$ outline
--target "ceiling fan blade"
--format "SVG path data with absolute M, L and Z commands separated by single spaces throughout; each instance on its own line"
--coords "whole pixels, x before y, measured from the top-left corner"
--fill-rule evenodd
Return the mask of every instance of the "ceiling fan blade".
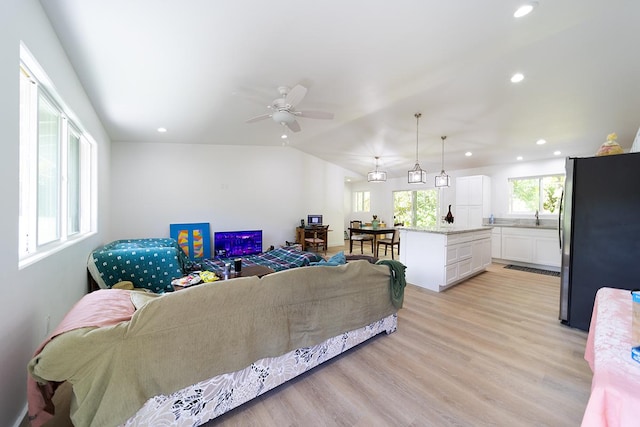
M 269 118 L 273 115 L 270 114 L 263 114 L 246 120 L 246 123 L 252 123 Z
M 294 112 L 294 114 L 300 117 L 310 118 L 317 119 L 325 119 L 330 120 L 334 118 L 334 114 L 329 112 L 319 111 L 296 111 L 298 112 Z
M 291 89 L 288 93 L 285 98 L 286 103 L 292 107 L 295 107 L 305 96 L 308 90 L 303 86 L 297 85 Z
M 286 123 L 287 127 L 293 132 L 300 132 L 301 130 L 301 128 L 298 122 L 296 121 L 294 121 L 290 123 Z

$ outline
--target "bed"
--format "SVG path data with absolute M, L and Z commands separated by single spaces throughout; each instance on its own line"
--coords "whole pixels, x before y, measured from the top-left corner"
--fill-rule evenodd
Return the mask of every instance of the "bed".
M 323 258 L 314 253 L 300 250 L 295 247 L 281 247 L 260 254 L 250 255 L 234 258 L 220 258 L 206 259 L 199 261 L 201 269 L 211 271 L 218 273 L 222 273 L 225 263 L 231 263 L 233 266 L 233 260 L 239 258 L 242 260 L 242 267 L 248 267 L 258 265 L 269 267 L 276 272 L 293 268 L 307 266 L 315 262 L 320 262 Z

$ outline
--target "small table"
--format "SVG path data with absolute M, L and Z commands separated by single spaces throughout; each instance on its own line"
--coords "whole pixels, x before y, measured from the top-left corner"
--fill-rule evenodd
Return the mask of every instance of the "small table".
M 360 233 L 361 234 L 372 234 L 374 237 L 373 243 L 374 245 L 374 256 L 378 258 L 378 248 L 377 241 L 378 235 L 382 235 L 391 234 L 395 232 L 395 228 L 383 228 L 379 227 L 375 228 L 371 226 L 365 226 L 357 228 L 349 228 L 350 236 L 351 241 L 351 235 Z M 352 248 L 349 249 L 352 250 Z
M 276 272 L 271 268 L 266 266 L 260 265 L 254 265 L 243 267 L 239 275 L 232 271 L 230 279 L 241 277 L 245 277 L 256 276 L 261 277 Z M 198 284 L 186 286 L 173 285 L 175 291 L 186 289 L 190 287 L 199 285 L 206 282 L 199 282 Z M 219 276 L 220 277 L 218 281 L 225 280 L 229 280 Z M 216 283 L 214 282 L 207 282 L 210 283 Z
M 602 288 L 597 292 L 585 351 L 585 357 L 593 373 L 591 392 L 582 423 L 582 427 L 601 426 L 625 426 L 638 425 L 638 411 L 640 407 L 640 364 L 631 358 L 632 332 L 632 297 L 629 290 Z
M 237 274 L 232 272 L 232 276 L 230 278 L 244 277 L 255 276 L 262 277 L 268 274 L 274 273 L 276 271 L 271 268 L 266 266 L 260 265 L 254 265 L 250 266 L 242 267 L 241 273 Z

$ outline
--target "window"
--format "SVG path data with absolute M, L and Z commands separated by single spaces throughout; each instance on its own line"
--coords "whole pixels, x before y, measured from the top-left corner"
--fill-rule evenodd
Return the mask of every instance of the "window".
M 558 214 L 560 198 L 564 183 L 564 175 L 552 175 L 546 176 L 523 178 L 509 178 L 509 213 L 514 214 L 533 214 L 536 210 L 541 214 Z
M 93 182 L 94 144 L 88 135 L 81 131 L 81 127 L 57 96 L 45 73 L 25 48 L 21 45 L 21 61 L 19 70 L 20 86 L 20 132 L 19 247 L 20 263 L 25 265 L 63 246 L 69 242 L 90 232 L 92 223 L 91 208 Z
M 354 193 L 354 205 L 353 212 L 370 212 L 370 191 L 358 191 Z
M 395 221 L 403 223 L 405 226 L 424 227 L 428 227 L 437 225 L 438 211 L 438 192 L 434 189 L 429 190 L 411 191 L 397 191 L 393 192 L 394 204 L 394 213 Z

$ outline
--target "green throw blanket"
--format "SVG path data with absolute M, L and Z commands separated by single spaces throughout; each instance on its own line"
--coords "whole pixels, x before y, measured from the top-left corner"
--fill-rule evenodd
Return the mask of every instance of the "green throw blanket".
M 390 286 L 392 302 L 395 308 L 402 308 L 404 293 L 404 289 L 406 285 L 405 274 L 406 266 L 398 261 L 392 260 L 380 260 L 375 264 L 383 265 L 387 265 L 391 271 Z

